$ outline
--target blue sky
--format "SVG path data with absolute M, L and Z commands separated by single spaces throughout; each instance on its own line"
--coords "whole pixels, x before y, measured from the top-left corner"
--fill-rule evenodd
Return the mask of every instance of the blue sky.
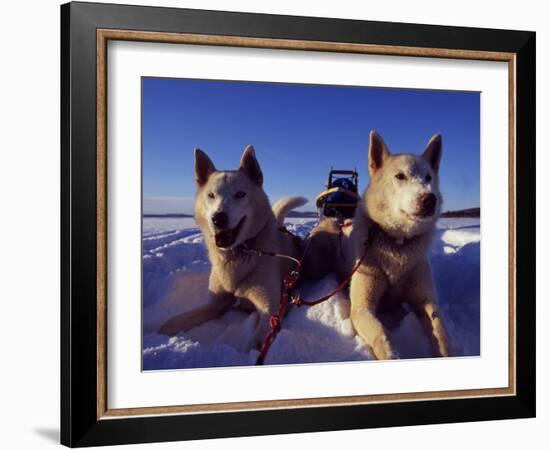
M 286 195 L 303 195 L 312 201 L 303 209 L 312 209 L 315 196 L 323 190 L 330 167 L 345 169 L 357 167 L 361 192 L 368 185 L 367 158 L 369 130 L 374 129 L 380 133 L 392 152 L 421 152 L 432 135 L 438 131 L 443 136 L 443 156 L 440 171 L 445 210 L 480 206 L 479 186 L 480 174 L 479 142 L 480 110 L 479 93 L 401 89 L 198 80 L 143 78 L 142 132 L 144 213 L 191 213 L 195 188 L 193 173 L 193 151 L 196 146 L 207 152 L 219 170 L 237 168 L 245 145 L 253 144 L 264 175 L 264 187 L 272 202 Z

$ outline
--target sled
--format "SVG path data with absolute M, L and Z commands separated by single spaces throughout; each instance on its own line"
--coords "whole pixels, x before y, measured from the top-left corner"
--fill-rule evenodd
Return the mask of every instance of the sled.
M 320 219 L 327 217 L 339 219 L 343 222 L 344 220 L 353 218 L 360 197 L 358 193 L 358 174 L 356 170 L 336 170 L 331 167 L 325 191 L 321 192 L 316 199 L 316 205 L 318 209 Z

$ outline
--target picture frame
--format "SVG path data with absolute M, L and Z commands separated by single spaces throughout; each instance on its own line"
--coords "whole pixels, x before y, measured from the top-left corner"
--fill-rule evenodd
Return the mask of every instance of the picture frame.
M 61 443 L 71 447 L 307 432 L 535 417 L 535 175 L 535 32 L 349 20 L 71 2 L 61 6 L 61 431 Z M 499 61 L 508 63 L 509 83 L 508 139 L 509 207 L 508 243 L 509 265 L 508 305 L 509 309 L 508 387 L 503 388 L 401 393 L 361 396 L 287 399 L 256 402 L 216 403 L 121 409 L 110 409 L 107 400 L 107 258 L 107 114 L 107 42 L 117 40 L 246 48 L 309 51 L 411 57 Z

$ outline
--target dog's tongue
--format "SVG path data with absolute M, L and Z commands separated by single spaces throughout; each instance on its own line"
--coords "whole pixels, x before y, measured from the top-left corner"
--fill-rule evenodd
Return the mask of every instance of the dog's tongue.
M 223 248 L 229 247 L 233 242 L 233 230 L 225 230 L 219 232 L 215 234 L 215 241 L 217 246 Z

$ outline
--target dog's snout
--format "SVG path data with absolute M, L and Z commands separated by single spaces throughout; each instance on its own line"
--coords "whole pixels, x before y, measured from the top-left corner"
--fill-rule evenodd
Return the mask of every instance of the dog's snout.
M 215 227 L 220 228 L 218 229 L 223 229 L 227 228 L 229 219 L 227 214 L 226 213 L 222 211 L 223 212 L 216 212 L 212 217 L 212 221 Z
M 418 202 L 418 207 L 419 215 L 425 217 L 430 216 L 434 214 L 437 202 L 437 197 L 432 193 L 426 193 L 419 197 Z
M 433 193 L 423 194 L 420 200 L 420 201 L 424 209 L 430 210 L 434 209 L 436 204 L 437 199 L 435 195 Z

